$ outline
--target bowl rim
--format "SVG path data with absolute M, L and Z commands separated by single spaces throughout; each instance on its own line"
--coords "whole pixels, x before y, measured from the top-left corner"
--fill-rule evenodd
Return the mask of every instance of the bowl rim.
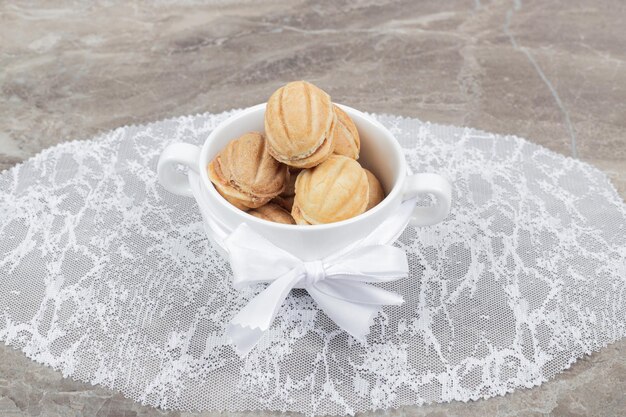
M 379 122 L 367 114 L 346 105 L 335 103 L 350 116 L 358 127 L 359 122 L 370 123 L 380 132 L 381 136 L 386 136 L 400 162 L 399 173 L 391 190 L 379 204 L 367 211 L 349 219 L 331 223 L 312 225 L 285 224 L 273 222 L 258 218 L 234 206 L 219 194 L 209 178 L 205 164 L 211 142 L 228 126 L 261 110 L 265 110 L 266 102 L 242 110 L 222 121 L 209 135 L 203 143 L 198 160 L 200 177 L 206 191 L 212 194 L 219 203 L 236 216 L 241 216 L 242 223 L 247 222 L 281 230 L 310 232 L 333 229 L 359 222 L 363 222 L 388 206 L 401 194 L 407 174 L 407 167 L 401 146 L 393 134 Z M 354 120 L 355 116 L 359 120 Z

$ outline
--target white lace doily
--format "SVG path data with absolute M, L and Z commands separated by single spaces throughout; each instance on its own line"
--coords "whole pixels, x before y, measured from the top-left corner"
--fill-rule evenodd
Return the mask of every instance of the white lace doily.
M 322 314 L 303 290 L 292 293 L 281 310 L 279 319 L 249 356 L 241 360 L 223 335 L 230 319 L 260 288 L 239 293 L 230 286 L 231 269 L 208 244 L 194 200 L 170 195 L 156 181 L 155 168 L 159 154 L 167 144 L 178 141 L 201 144 L 213 128 L 231 113 L 185 117 L 146 125 L 121 128 L 88 141 L 64 143 L 0 174 L 0 339 L 22 350 L 28 357 L 62 371 L 65 376 L 113 388 L 142 403 L 177 410 L 291 410 L 314 414 L 340 414 L 405 405 L 483 398 L 538 384 L 569 366 L 576 359 L 626 335 L 626 207 L 602 172 L 584 163 L 558 155 L 519 138 L 431 124 L 390 116 L 375 116 L 400 139 L 413 172 L 434 171 L 453 179 L 455 204 L 449 218 L 439 225 L 418 229 L 408 228 L 396 243 L 409 253 L 410 278 L 389 284 L 388 288 L 405 296 L 404 306 L 387 308 L 377 318 L 366 346 L 357 343 Z

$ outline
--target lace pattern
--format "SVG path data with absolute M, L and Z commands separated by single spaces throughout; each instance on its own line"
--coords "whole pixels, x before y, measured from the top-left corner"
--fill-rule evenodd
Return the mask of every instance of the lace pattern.
M 342 414 L 413 404 L 484 398 L 539 384 L 563 370 L 578 358 L 626 335 L 626 207 L 604 174 L 585 163 L 556 154 L 519 138 L 427 123 L 388 115 L 374 115 L 399 138 L 413 172 L 434 171 L 453 180 L 454 206 L 446 222 L 427 228 L 407 228 L 396 244 L 408 252 L 410 278 L 385 285 L 406 298 L 404 306 L 386 308 L 376 319 L 366 346 L 356 342 L 319 311 L 304 290 L 295 290 L 288 298 L 271 330 L 246 359 L 239 359 L 223 334 L 228 321 L 260 288 L 237 291 L 230 286 L 231 270 L 207 240 L 194 200 L 168 194 L 156 181 L 155 167 L 161 150 L 171 142 L 202 143 L 213 128 L 233 112 L 176 118 L 148 125 L 119 128 L 89 141 L 68 142 L 49 149 L 0 175 L 0 339 L 37 361 L 61 370 L 65 376 L 113 388 L 142 403 L 176 410 L 293 410 L 311 415 Z

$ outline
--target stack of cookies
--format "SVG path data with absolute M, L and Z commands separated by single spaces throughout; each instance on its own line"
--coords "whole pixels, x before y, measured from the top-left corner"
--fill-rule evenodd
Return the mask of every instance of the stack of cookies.
M 383 200 L 385 196 L 382 186 L 376 177 L 358 163 L 360 140 L 358 130 L 349 116 L 337 106 L 333 104 L 329 95 L 317 87 L 305 81 L 288 83 L 274 92 L 268 101 L 265 114 L 265 133 L 251 132 L 231 141 L 207 167 L 209 177 L 218 192 L 234 206 L 258 218 L 279 223 L 305 225 L 330 223 L 345 220 L 365 212 Z

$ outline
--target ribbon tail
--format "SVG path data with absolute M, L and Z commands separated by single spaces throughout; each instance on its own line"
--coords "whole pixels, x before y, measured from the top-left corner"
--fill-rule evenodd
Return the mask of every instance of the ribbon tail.
M 247 355 L 250 351 L 258 342 L 265 331 L 268 330 L 276 315 L 280 307 L 291 290 L 300 278 L 299 271 L 295 270 L 282 276 L 273 282 L 264 290 L 256 296 L 241 310 L 235 315 L 227 329 L 227 333 L 234 345 L 238 355 L 243 356 Z
M 328 316 L 332 320 L 340 327 L 362 343 L 365 343 L 366 337 L 369 333 L 373 321 L 380 309 L 380 305 L 352 303 L 341 299 L 326 296 L 325 294 L 313 286 L 308 286 L 307 290 L 319 306 Z

